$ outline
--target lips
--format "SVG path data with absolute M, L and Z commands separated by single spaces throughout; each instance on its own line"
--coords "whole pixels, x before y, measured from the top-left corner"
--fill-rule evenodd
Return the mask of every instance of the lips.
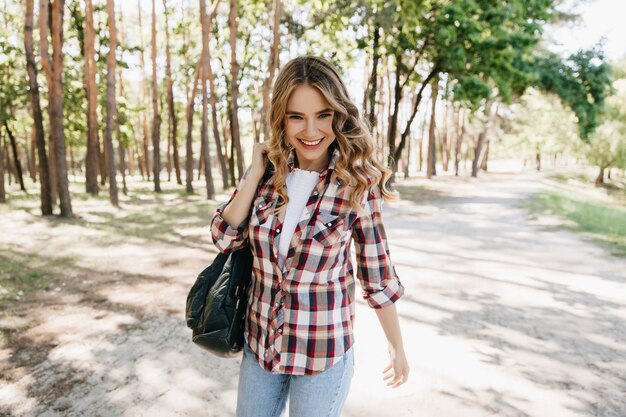
M 306 140 L 298 138 L 297 138 L 299 142 L 303 144 L 305 148 L 310 149 L 316 149 L 322 142 L 325 138 L 325 137 L 315 140 Z

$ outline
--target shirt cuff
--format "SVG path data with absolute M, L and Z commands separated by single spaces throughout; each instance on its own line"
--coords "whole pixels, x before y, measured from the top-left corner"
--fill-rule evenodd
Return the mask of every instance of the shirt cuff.
M 380 290 L 375 292 L 371 292 L 363 291 L 363 297 L 370 307 L 376 309 L 380 309 L 388 306 L 396 302 L 404 293 L 405 288 L 400 282 L 398 278 L 395 276 L 386 281 L 386 286 Z
M 244 240 L 245 236 L 245 232 L 248 226 L 247 220 L 242 223 L 239 227 L 235 228 L 223 219 L 222 213 L 228 203 L 222 203 L 216 210 L 213 216 L 211 224 L 211 233 L 213 242 L 220 252 L 225 252 L 230 249 L 234 249 L 235 244 Z

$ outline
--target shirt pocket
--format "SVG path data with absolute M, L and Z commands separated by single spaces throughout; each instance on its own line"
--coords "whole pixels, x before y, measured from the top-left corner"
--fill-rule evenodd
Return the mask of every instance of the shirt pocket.
M 314 225 L 313 236 L 314 240 L 325 246 L 332 246 L 340 243 L 344 241 L 348 233 L 345 224 L 345 216 L 332 214 L 324 212 L 320 212 L 317 217 Z
M 255 227 L 269 227 L 268 219 L 270 218 L 271 213 L 273 209 L 273 199 L 266 197 L 261 197 L 255 198 L 253 210 L 249 222 L 250 226 Z

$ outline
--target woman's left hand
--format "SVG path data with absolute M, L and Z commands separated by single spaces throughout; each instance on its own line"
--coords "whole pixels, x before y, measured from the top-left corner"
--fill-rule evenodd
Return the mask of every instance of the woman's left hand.
M 409 373 L 409 365 L 403 348 L 401 346 L 398 350 L 390 344 L 389 346 L 390 362 L 386 368 L 382 371 L 383 373 L 388 372 L 383 376 L 383 380 L 389 380 L 387 385 L 396 388 L 407 381 Z

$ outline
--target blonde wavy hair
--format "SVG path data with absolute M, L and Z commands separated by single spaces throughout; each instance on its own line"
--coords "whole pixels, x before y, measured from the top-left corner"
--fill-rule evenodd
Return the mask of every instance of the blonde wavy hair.
M 350 196 L 350 204 L 357 211 L 361 209 L 360 199 L 370 186 L 379 185 L 382 196 L 385 201 L 394 201 L 398 199 L 398 193 L 387 188 L 386 184 L 391 174 L 391 170 L 376 160 L 374 142 L 369 130 L 369 124 L 361 117 L 337 71 L 331 63 L 323 58 L 314 56 L 302 56 L 291 60 L 282 68 L 275 82 L 268 119 L 271 130 L 271 136 L 268 146 L 268 158 L 274 165 L 274 184 L 280 197 L 277 211 L 281 211 L 289 200 L 285 182 L 289 171 L 287 161 L 290 151 L 290 146 L 285 135 L 285 116 L 288 99 L 296 87 L 303 85 L 309 85 L 318 89 L 334 111 L 332 126 L 336 138 L 329 149 L 330 153 L 337 146 L 340 152 L 332 175 L 342 181 L 341 191 L 349 184 L 354 186 Z

